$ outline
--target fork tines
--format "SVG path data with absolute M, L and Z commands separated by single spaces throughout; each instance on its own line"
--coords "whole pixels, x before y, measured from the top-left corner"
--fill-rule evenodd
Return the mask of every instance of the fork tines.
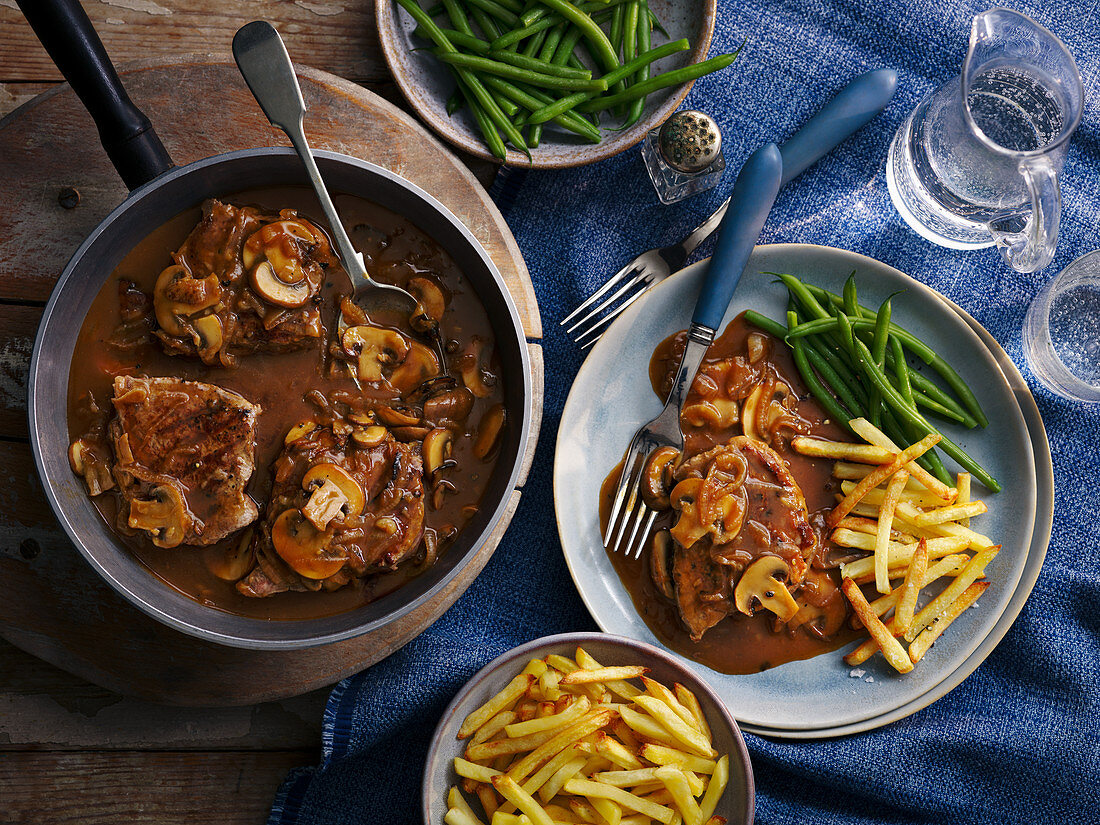
M 639 449 L 632 442 L 616 491 L 604 536 L 604 546 L 613 552 L 623 551 L 628 557 L 640 558 L 646 540 L 654 523 L 657 513 L 646 505 L 640 494 L 640 487 L 643 474 L 650 452 Z M 623 539 L 631 526 L 629 537 L 623 546 Z
M 637 261 L 632 261 L 612 277 L 597 291 L 560 322 L 560 327 L 573 322 L 566 330 L 582 348 L 587 348 L 596 342 L 602 334 L 603 328 L 641 296 L 654 280 L 651 273 L 637 266 Z M 585 313 L 582 317 L 577 318 L 581 313 Z

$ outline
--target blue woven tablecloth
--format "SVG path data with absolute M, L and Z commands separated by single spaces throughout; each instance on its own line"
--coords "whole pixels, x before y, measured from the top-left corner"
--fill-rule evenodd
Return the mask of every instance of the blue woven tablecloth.
M 929 245 L 907 228 L 890 203 L 885 181 L 886 149 L 897 126 L 925 93 L 960 71 L 972 17 L 990 6 L 973 0 L 720 0 L 712 54 L 734 50 L 747 36 L 747 47 L 730 70 L 698 82 L 684 105 L 713 113 L 723 130 L 729 168 L 719 188 L 668 208 L 657 203 L 637 150 L 577 171 L 504 173 L 493 191 L 532 272 L 545 330 L 546 395 L 540 444 L 520 508 L 493 559 L 465 595 L 425 633 L 385 661 L 337 685 L 325 711 L 322 765 L 293 772 L 279 792 L 269 824 L 417 823 L 421 773 L 431 731 L 443 709 L 464 682 L 493 657 L 523 642 L 554 632 L 595 629 L 572 585 L 557 539 L 551 490 L 553 451 L 561 410 L 582 357 L 557 327 L 560 318 L 638 251 L 678 240 L 723 200 L 742 161 L 761 143 L 786 138 L 850 78 L 869 69 L 891 66 L 900 72 L 899 92 L 886 112 L 829 157 L 781 192 L 761 241 L 818 243 L 853 250 L 896 266 L 957 302 L 991 331 L 1028 378 L 1049 432 L 1057 486 L 1054 536 L 1036 589 L 1009 634 L 982 666 L 949 695 L 905 720 L 868 733 L 822 742 L 777 742 L 746 734 L 757 782 L 757 820 L 761 823 L 1079 823 L 1100 821 L 1100 532 L 1098 525 L 1100 410 L 1063 401 L 1036 384 L 1022 362 L 1020 329 L 1027 306 L 1040 284 L 1074 258 L 1098 247 L 1100 110 L 1094 83 L 1100 63 L 1100 23 L 1095 0 L 1014 3 L 1013 7 L 1053 29 L 1075 54 L 1087 90 L 1085 116 L 1071 146 L 1063 178 L 1063 227 L 1055 263 L 1041 275 L 1021 275 L 1004 267 L 996 251 L 956 252 Z

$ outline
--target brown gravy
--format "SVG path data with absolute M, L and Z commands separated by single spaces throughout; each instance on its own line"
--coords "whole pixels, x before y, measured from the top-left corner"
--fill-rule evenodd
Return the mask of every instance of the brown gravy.
M 90 391 L 99 407 L 110 411 L 113 377 L 124 374 L 173 377 L 208 382 L 237 392 L 262 408 L 256 427 L 255 470 L 247 490 L 263 511 L 271 489 L 270 466 L 283 447 L 284 435 L 296 423 L 315 414 L 318 409 L 304 398 L 308 391 L 355 390 L 354 384 L 343 373 L 330 377 L 322 368 L 326 338 L 303 350 L 286 353 L 257 353 L 241 357 L 238 368 L 208 367 L 197 358 L 167 356 L 156 341 L 133 351 L 118 351 L 107 342 L 120 323 L 119 280 L 133 281 L 146 293 L 201 216 L 198 206 L 178 215 L 142 240 L 123 260 L 102 287 L 83 323 L 70 367 L 68 406 L 69 438 L 76 439 L 93 424 L 84 400 Z M 120 498 L 112 490 L 92 500 L 117 537 L 150 572 L 180 592 L 204 604 L 235 614 L 266 619 L 302 619 L 330 615 L 353 609 L 395 590 L 420 571 L 414 563 L 406 563 L 396 572 L 373 575 L 331 592 L 284 592 L 268 598 L 247 598 L 208 569 L 208 563 L 226 553 L 236 535 L 210 547 L 157 548 L 142 535 L 128 536 L 114 529 Z M 346 194 L 333 198 L 356 248 L 374 261 L 370 271 L 382 281 L 401 284 L 419 271 L 431 271 L 450 291 L 450 301 L 441 324 L 444 340 L 457 341 L 457 352 L 475 336 L 492 340 L 492 331 L 486 311 L 450 256 L 417 226 L 381 206 Z M 476 398 L 466 424 L 470 432 L 454 441 L 455 488 L 442 509 L 426 511 L 426 527 L 441 531 L 450 526 L 461 528 L 478 506 L 495 464 L 495 453 L 484 460 L 475 459 L 471 448 L 477 425 L 487 410 L 503 400 L 503 386 L 499 380 L 488 398 Z M 320 212 L 313 194 L 301 186 L 252 190 L 224 197 L 225 202 L 258 206 L 273 212 L 291 207 L 310 219 Z M 335 321 L 337 295 L 349 291 L 346 278 L 340 270 L 330 271 L 321 289 L 323 321 L 328 329 Z M 499 376 L 495 355 L 489 370 Z
M 846 626 L 830 639 L 822 639 L 803 630 L 773 630 L 774 615 L 763 609 L 752 617 L 735 613 L 708 630 L 699 642 L 692 641 L 675 605 L 659 591 L 649 572 L 647 549 L 637 561 L 623 553 L 608 552 L 609 559 L 632 598 L 636 610 L 656 636 L 671 649 L 722 673 L 748 674 L 769 669 L 784 663 L 809 658 L 840 648 L 859 634 Z M 820 532 L 824 514 L 834 506 L 838 485 L 831 475 L 832 461 L 801 456 L 782 442 L 772 445 L 786 462 L 805 496 L 811 524 Z M 841 441 L 848 440 L 845 432 L 828 418 L 806 391 L 785 345 L 768 335 L 772 343 L 769 359 L 797 396 L 797 414 L 811 426 L 806 434 Z M 737 316 L 709 349 L 703 364 L 745 353 L 748 333 L 764 334 Z M 650 378 L 655 394 L 663 399 L 662 385 L 669 381 L 679 362 L 678 340 L 683 341 L 683 332 L 669 337 L 656 348 L 650 363 Z M 740 424 L 727 429 L 688 428 L 685 435 L 686 453 L 692 456 L 741 434 Z M 612 497 L 622 469 L 621 464 L 612 471 L 602 484 L 600 506 L 601 526 L 606 526 Z M 659 514 L 653 530 L 669 527 L 673 521 L 670 510 Z M 822 570 L 816 564 L 813 568 L 839 584 L 838 570 Z M 688 396 L 687 405 L 699 398 L 694 389 Z M 826 542 L 820 558 L 830 545 Z

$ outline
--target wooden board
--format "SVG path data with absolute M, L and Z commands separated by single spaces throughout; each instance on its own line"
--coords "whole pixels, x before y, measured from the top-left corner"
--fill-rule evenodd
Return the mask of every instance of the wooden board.
M 488 561 L 518 504 L 520 491 L 514 491 L 505 517 L 474 559 L 444 591 L 414 613 L 368 636 L 304 651 L 256 652 L 205 643 L 164 627 L 133 608 L 97 577 L 64 536 L 45 501 L 26 442 L 25 395 L 26 370 L 37 320 L 57 274 L 83 238 L 127 194 L 100 149 L 90 119 L 66 85 L 43 93 L 0 122 L 0 297 L 10 305 L 0 305 L 0 426 L 0 473 L 7 483 L 0 490 L 0 637 L 66 670 L 119 693 L 164 703 L 203 706 L 252 704 L 305 693 L 369 666 L 415 637 L 453 603 Z M 496 208 L 472 173 L 409 116 L 367 90 L 321 72 L 302 67 L 298 72 L 309 111 L 306 125 L 314 145 L 366 159 L 397 172 L 430 192 L 461 218 L 485 247 L 503 275 L 516 302 L 529 341 L 535 389 L 534 425 L 522 477 L 530 466 L 542 409 L 541 327 L 531 282 L 515 242 Z M 149 115 L 177 164 L 237 148 L 287 144 L 267 123 L 233 65 L 183 57 L 172 62 L 131 64 L 120 72 L 133 98 Z M 80 204 L 69 210 L 59 204 L 57 194 L 68 186 L 80 191 Z

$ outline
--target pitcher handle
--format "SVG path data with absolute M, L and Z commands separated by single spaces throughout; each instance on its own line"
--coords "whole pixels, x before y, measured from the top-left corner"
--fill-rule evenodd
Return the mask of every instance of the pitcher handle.
M 989 222 L 988 226 L 1004 259 L 1014 270 L 1024 273 L 1034 272 L 1048 265 L 1054 257 L 1060 224 L 1061 202 L 1058 173 L 1047 157 L 1022 160 L 1018 168 L 1029 190 L 1031 202 L 1031 215 L 1017 212 L 1000 216 Z

